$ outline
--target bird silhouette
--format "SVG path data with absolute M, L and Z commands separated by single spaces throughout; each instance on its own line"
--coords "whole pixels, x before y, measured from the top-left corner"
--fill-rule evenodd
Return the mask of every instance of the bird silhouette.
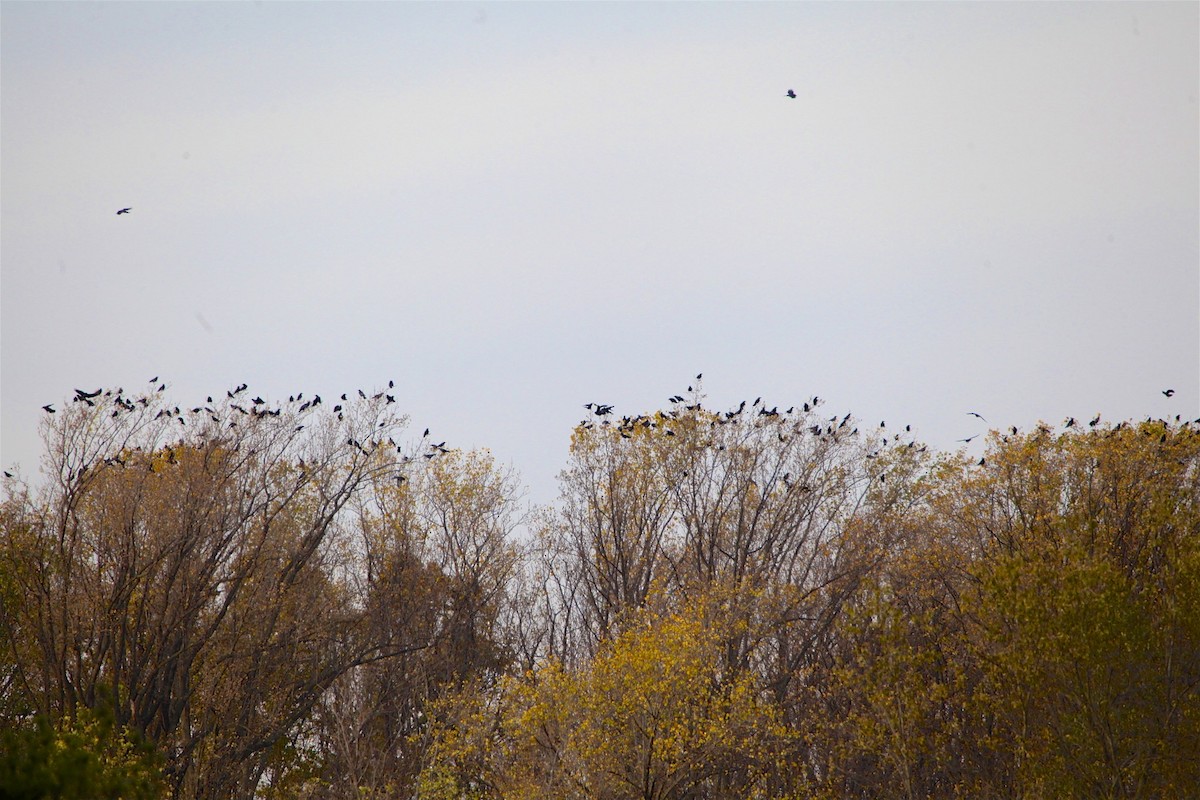
M 42 409 L 48 413 L 56 413 L 55 409 L 50 405 L 52 404 L 42 405 Z
M 789 89 L 786 95 L 788 98 L 795 99 L 797 96 L 794 91 L 795 90 Z
M 1163 395 L 1169 398 L 1175 394 L 1175 389 L 1167 389 L 1162 392 Z
M 966 412 L 967 414 L 978 418 L 986 423 L 989 422 L 982 415 L 977 412 Z
M 976 434 L 971 436 L 964 439 L 956 440 L 964 443 L 969 443 L 975 438 L 977 438 L 979 434 Z
M 78 399 L 88 399 L 96 397 L 102 393 L 101 388 L 93 392 L 88 392 L 76 388 L 75 391 Z
M 118 215 L 130 213 L 132 209 L 127 207 L 127 208 L 120 209 L 116 214 Z

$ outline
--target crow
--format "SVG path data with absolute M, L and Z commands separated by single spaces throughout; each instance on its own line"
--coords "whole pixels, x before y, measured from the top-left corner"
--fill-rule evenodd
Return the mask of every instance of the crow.
M 1162 392 L 1163 395 L 1169 398 L 1175 394 L 1175 389 L 1167 389 Z
M 965 443 L 969 443 L 970 442 L 980 434 L 976 434 L 971 436 L 964 439 L 957 440 L 957 441 Z
M 42 409 L 48 413 L 56 413 L 55 409 L 52 406 L 52 404 L 49 404 L 42 406 Z
M 795 99 L 797 96 L 794 91 L 795 90 L 789 89 L 786 95 L 788 98 Z
M 127 207 L 127 208 L 120 209 L 116 214 L 118 215 L 130 213 L 132 209 Z
M 88 392 L 76 388 L 74 391 L 79 399 L 90 399 L 99 396 L 102 392 L 102 390 L 97 390 L 93 392 Z
M 967 414 L 978 418 L 986 423 L 989 422 L 982 415 L 977 412 L 966 412 Z

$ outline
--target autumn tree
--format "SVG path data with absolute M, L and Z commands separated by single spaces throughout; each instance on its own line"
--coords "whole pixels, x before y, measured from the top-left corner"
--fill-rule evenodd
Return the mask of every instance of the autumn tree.
M 240 389 L 185 411 L 169 405 L 161 391 L 129 397 L 120 389 L 78 397 L 45 422 L 47 484 L 38 496 L 25 492 L 5 505 L 2 539 L 7 599 L 0 620 L 4 650 L 12 656 L 4 706 L 17 714 L 39 713 L 53 720 L 70 719 L 111 691 L 116 722 L 146 736 L 166 755 L 168 779 L 178 797 L 249 797 L 263 781 L 279 780 L 291 765 L 279 757 L 325 691 L 349 668 L 407 645 L 366 635 L 362 605 L 340 578 L 342 546 L 353 527 L 353 500 L 404 473 L 404 464 L 391 439 L 404 424 L 383 394 L 329 410 L 319 396 L 275 406 Z
M 512 657 L 507 644 L 506 625 L 513 614 L 509 591 L 520 556 L 510 537 L 521 518 L 519 488 L 511 471 L 500 468 L 488 452 L 439 451 L 437 456 L 403 483 L 380 487 L 370 509 L 362 509 L 355 573 L 363 583 L 368 638 L 404 643 L 403 652 L 357 665 L 333 683 L 319 707 L 320 775 L 334 797 L 358 797 L 365 791 L 387 796 L 408 792 L 424 760 L 429 706 L 447 692 L 495 682 L 507 669 Z

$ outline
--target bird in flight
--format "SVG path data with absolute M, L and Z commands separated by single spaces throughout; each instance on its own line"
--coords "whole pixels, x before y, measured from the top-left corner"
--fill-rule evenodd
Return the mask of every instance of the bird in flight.
M 794 91 L 795 90 L 789 89 L 786 95 L 788 98 L 795 99 L 797 96 Z
M 117 214 L 118 215 L 130 213 L 132 209 L 130 208 L 122 208 L 116 212 Z
M 1162 392 L 1163 395 L 1169 398 L 1175 394 L 1175 389 L 1167 389 Z
M 976 412 L 966 412 L 967 414 L 978 418 L 986 423 L 988 422 L 982 415 Z

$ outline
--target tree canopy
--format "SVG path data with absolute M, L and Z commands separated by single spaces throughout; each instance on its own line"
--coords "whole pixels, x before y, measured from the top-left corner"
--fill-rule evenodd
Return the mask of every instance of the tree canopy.
M 35 487 L 8 477 L 0 522 L 0 786 L 12 797 L 333 798 L 651 798 L 1182 797 L 1200 782 L 1200 424 L 1174 419 L 992 431 L 981 458 L 935 451 L 911 436 L 827 411 L 815 396 L 783 410 L 760 402 L 712 410 L 698 391 L 644 414 L 619 418 L 598 403 L 572 432 L 557 505 L 525 509 L 518 477 L 485 451 L 465 451 L 412 434 L 387 391 L 271 403 L 241 387 L 188 409 L 175 407 L 164 393 L 82 392 L 43 421 L 45 482 Z

